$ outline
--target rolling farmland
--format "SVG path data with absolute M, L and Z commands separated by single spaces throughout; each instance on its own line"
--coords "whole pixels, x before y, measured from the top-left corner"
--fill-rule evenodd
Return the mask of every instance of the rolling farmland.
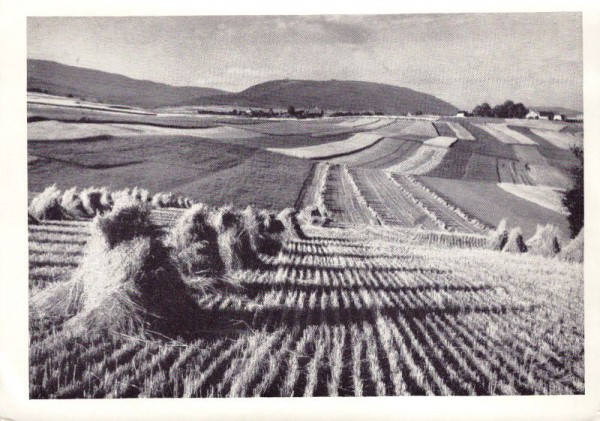
M 214 287 L 186 284 L 198 312 L 185 320 L 195 328 L 179 336 L 149 339 L 99 331 L 73 332 L 68 320 L 30 319 L 30 398 L 326 396 L 584 394 L 583 264 L 526 253 L 490 250 L 490 234 L 505 218 L 509 229 L 520 227 L 527 242 L 534 236 L 538 223 L 556 225 L 561 248 L 567 244 L 569 229 L 556 187 L 567 180 L 566 169 L 574 160 L 568 151 L 536 135 L 537 126 L 518 126 L 505 121 L 358 117 L 306 120 L 226 118 L 189 115 L 181 118 L 184 126 L 161 127 L 119 120 L 76 122 L 76 112 L 102 114 L 99 110 L 71 110 L 70 121 L 32 121 L 28 150 L 29 191 L 32 196 L 55 182 L 60 189 L 105 185 L 111 190 L 136 185 L 152 191 L 185 195 L 211 206 L 232 205 L 240 209 L 252 204 L 275 213 L 286 208 L 296 235 L 282 238 L 282 250 L 270 255 L 259 253 L 255 266 L 232 269 Z M 80 266 L 93 231 L 89 220 L 45 220 L 29 225 L 29 297 L 69 281 Z M 183 214 L 183 209 L 153 208 L 149 219 L 161 242 Z M 304 212 L 314 206 L 323 214 L 322 222 L 311 221 Z M 44 110 L 44 118 L 67 113 Z M 150 115 L 125 116 L 151 121 Z

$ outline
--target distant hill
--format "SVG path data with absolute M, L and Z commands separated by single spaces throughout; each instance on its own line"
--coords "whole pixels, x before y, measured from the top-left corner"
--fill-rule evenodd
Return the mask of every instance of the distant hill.
M 380 111 L 390 114 L 404 114 L 411 112 L 421 111 L 425 114 L 453 114 L 459 111 L 456 107 L 434 96 L 402 87 L 378 83 L 358 81 L 341 81 L 335 80 L 323 81 L 301 80 L 286 80 L 270 81 L 255 85 L 241 92 L 201 97 L 195 99 L 185 105 L 227 105 L 247 107 L 261 107 L 286 108 L 291 105 L 297 108 L 319 107 L 328 110 L 362 111 L 367 110 Z
M 529 106 L 528 108 L 532 110 L 541 111 L 550 111 L 556 113 L 554 114 L 558 114 L 573 115 L 582 114 L 582 111 L 566 108 L 562 107 L 550 106 Z
M 142 80 L 137 80 L 117 74 L 61 64 L 56 62 L 43 60 L 27 59 L 27 90 L 43 90 L 51 94 L 65 96 L 71 95 L 92 101 L 149 108 L 186 102 L 199 97 L 216 95 L 226 93 L 226 91 L 211 88 L 195 87 L 177 87 L 165 84 Z

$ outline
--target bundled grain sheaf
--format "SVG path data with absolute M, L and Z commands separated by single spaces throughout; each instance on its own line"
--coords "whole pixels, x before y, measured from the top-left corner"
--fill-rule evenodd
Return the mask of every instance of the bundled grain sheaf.
M 210 214 L 210 223 L 214 227 L 218 234 L 218 247 L 220 255 L 225 267 L 226 272 L 255 267 L 259 260 L 256 251 L 253 249 L 250 234 L 244 225 L 243 216 L 228 205 L 218 209 Z
M 90 187 L 81 191 L 80 196 L 83 203 L 83 206 L 88 216 L 92 217 L 98 214 L 101 214 L 111 209 L 111 205 L 112 199 L 108 200 L 109 194 L 110 194 L 106 188 L 100 188 Z
M 583 263 L 584 255 L 584 233 L 583 227 L 578 235 L 566 246 L 564 247 L 559 256 L 560 259 L 566 261 L 579 263 Z
M 270 255 L 274 255 L 278 254 L 282 247 L 283 243 L 285 228 L 282 222 L 277 219 L 275 215 L 265 210 L 256 210 L 253 206 L 248 206 L 242 213 L 244 226 L 249 235 L 252 248 L 255 252 Z
M 130 196 L 134 199 L 143 203 L 148 203 L 151 199 L 151 197 L 149 191 L 145 189 L 139 188 L 137 186 L 132 189 Z
M 165 242 L 171 249 L 171 255 L 185 280 L 193 281 L 202 278 L 222 274 L 225 267 L 219 253 L 218 233 L 209 221 L 211 212 L 210 208 L 203 204 L 197 204 L 182 214 L 167 236 Z
M 76 191 L 75 186 L 73 188 L 66 190 L 61 197 L 60 204 L 66 214 L 74 218 L 84 218 L 87 216 L 87 212 L 84 206 L 83 201 Z
M 551 224 L 548 224 L 544 226 L 538 224 L 534 236 L 529 239 L 526 244 L 527 244 L 528 252 L 532 254 L 545 256 L 546 257 L 551 257 L 559 253 L 561 249 L 559 241 L 559 231 L 557 227 Z
M 522 235 L 522 231 L 519 227 L 515 227 L 509 232 L 508 237 L 506 243 L 502 249 L 502 252 L 520 253 L 524 253 L 528 250 Z
M 299 238 L 301 231 L 299 225 L 299 212 L 292 208 L 285 208 L 277 215 L 277 219 L 283 224 L 284 228 L 285 238 L 290 239 Z
M 502 251 L 508 240 L 508 236 L 509 236 L 507 228 L 507 223 L 506 219 L 502 219 L 498 225 L 495 231 L 491 231 L 488 237 L 487 243 L 489 248 L 493 250 L 498 250 L 499 252 L 501 249 Z
M 32 199 L 28 213 L 37 220 L 60 220 L 65 219 L 65 214 L 60 204 L 61 196 L 61 191 L 54 185 L 47 188 L 41 193 Z
M 168 249 L 158 239 L 154 228 L 148 220 L 148 210 L 137 202 L 121 203 L 109 214 L 94 218 L 91 236 L 80 264 L 70 280 L 50 286 L 32 298 L 32 314 L 42 317 L 71 317 L 64 325 L 77 331 L 91 330 L 132 334 L 151 335 L 157 332 L 163 335 L 185 335 L 189 330 L 189 323 L 197 313 L 196 305 L 174 265 L 170 262 Z
M 316 204 L 305 207 L 298 215 L 298 219 L 303 223 L 320 226 L 325 226 L 331 220 L 328 215 L 327 211 L 324 204 Z

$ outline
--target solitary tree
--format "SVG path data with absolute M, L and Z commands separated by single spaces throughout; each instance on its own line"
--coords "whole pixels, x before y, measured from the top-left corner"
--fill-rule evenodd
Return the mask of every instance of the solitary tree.
M 287 110 L 287 113 L 290 115 L 294 115 L 296 111 L 294 106 L 289 106 Z
M 572 237 L 577 236 L 584 224 L 584 166 L 583 149 L 579 147 L 574 147 L 571 149 L 579 164 L 570 170 L 573 181 L 573 186 L 564 193 L 562 200 L 563 205 L 566 207 L 569 213 L 568 218 Z

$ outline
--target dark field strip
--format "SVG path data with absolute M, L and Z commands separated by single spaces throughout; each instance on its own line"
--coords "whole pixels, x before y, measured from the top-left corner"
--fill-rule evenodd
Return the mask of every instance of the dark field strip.
M 550 223 L 557 226 L 566 238 L 569 238 L 568 222 L 565 216 L 508 193 L 503 190 L 494 183 L 477 181 L 456 180 L 419 176 L 417 179 L 452 205 L 458 207 L 467 214 L 490 226 L 496 227 L 502 219 L 506 218 L 509 227 L 519 227 L 523 230 L 523 234 L 526 239 L 534 235 L 537 224 L 545 224 Z
M 477 227 L 456 212 L 448 206 L 442 203 L 434 197 L 431 193 L 424 189 L 418 183 L 413 181 L 404 175 L 398 174 L 392 174 L 393 179 L 409 193 L 412 197 L 418 201 L 444 223 L 449 230 L 470 233 L 481 233 L 482 229 Z
M 384 138 L 372 146 L 361 151 L 340 157 L 328 160 L 333 163 L 340 164 L 345 164 L 349 166 L 358 166 L 368 168 L 385 168 L 394 165 L 410 156 L 420 145 L 421 143 L 393 138 Z
M 439 135 L 440 136 L 456 137 L 456 133 L 445 123 L 440 121 L 438 122 L 433 122 L 433 124 L 435 128 Z
M 280 209 L 293 206 L 311 165 L 309 161 L 267 152 L 260 149 L 196 138 L 172 136 L 150 136 L 146 137 L 120 138 L 93 142 L 28 142 L 28 154 L 49 157 L 32 162 L 28 166 L 28 179 L 29 191 L 41 191 L 55 183 L 59 189 L 66 189 L 76 186 L 107 186 L 111 191 L 134 186 L 142 186 L 152 192 L 170 192 L 214 205 L 228 203 L 243 207 L 252 204 L 265 208 Z
M 232 274 L 243 288 L 235 291 L 197 292 L 196 299 L 204 316 L 210 315 L 215 324 L 201 326 L 197 336 L 184 342 L 144 341 L 89 332 L 75 334 L 63 329 L 61 322 L 31 321 L 30 362 L 30 397 L 34 399 L 59 398 L 318 396 L 582 394 L 584 389 L 582 312 L 581 273 L 577 267 L 549 259 L 544 268 L 523 257 L 485 251 L 436 249 L 403 242 L 403 231 L 397 231 L 395 243 L 369 242 L 366 237 L 344 234 L 343 230 L 314 228 L 318 234 L 306 240 L 290 241 L 284 251 L 267 269 Z M 160 209 L 156 215 L 165 216 L 176 211 Z M 569 302 L 572 313 L 559 304 Z M 338 234 L 339 240 L 324 240 Z M 561 333 L 554 333 L 559 322 Z
M 429 176 L 448 178 L 460 179 L 465 176 L 469 162 L 473 154 L 473 141 L 463 140 L 458 139 L 447 151 L 440 164 L 427 174 Z

